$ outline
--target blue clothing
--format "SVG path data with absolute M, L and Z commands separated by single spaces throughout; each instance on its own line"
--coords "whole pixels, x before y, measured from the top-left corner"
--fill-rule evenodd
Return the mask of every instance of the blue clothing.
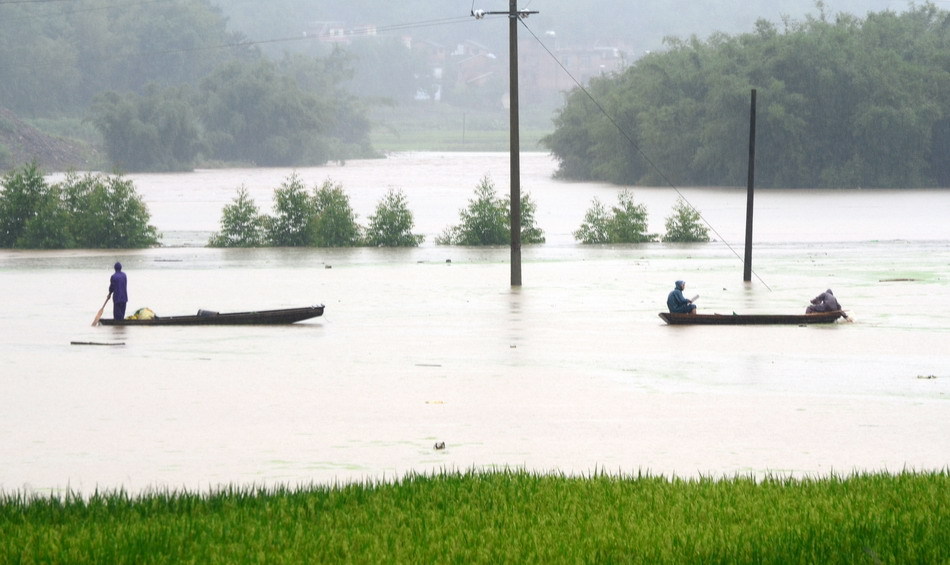
M 669 293 L 667 301 L 668 308 L 671 313 L 688 313 L 695 309 L 696 307 L 690 300 L 685 297 L 681 289 L 678 287 Z
M 113 319 L 120 320 L 125 319 L 125 313 L 128 300 L 127 287 L 127 278 L 125 273 L 120 270 L 121 266 L 117 264 L 115 273 L 111 276 L 109 290 L 113 303 Z
M 111 276 L 110 281 L 109 292 L 112 296 L 113 303 L 123 302 L 122 303 L 128 302 L 127 287 L 127 278 L 125 273 L 121 271 L 117 271 Z
M 843 309 L 829 288 L 828 290 L 811 300 L 811 306 L 806 307 L 806 313 L 812 313 L 829 312 Z

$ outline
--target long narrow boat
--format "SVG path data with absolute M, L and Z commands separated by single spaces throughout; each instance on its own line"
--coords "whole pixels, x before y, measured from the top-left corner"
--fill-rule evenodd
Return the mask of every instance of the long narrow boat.
M 179 325 L 266 325 L 289 324 L 321 316 L 324 311 L 324 304 L 304 307 L 274 310 L 222 313 L 200 310 L 198 315 L 159 316 L 149 319 L 99 319 L 100 324 L 110 326 L 156 326 Z
M 683 314 L 662 312 L 658 314 L 667 324 L 674 325 L 756 325 L 771 324 L 776 325 L 783 324 L 792 325 L 833 323 L 839 318 L 845 315 L 843 311 L 837 310 L 836 311 L 808 314 L 697 314 Z

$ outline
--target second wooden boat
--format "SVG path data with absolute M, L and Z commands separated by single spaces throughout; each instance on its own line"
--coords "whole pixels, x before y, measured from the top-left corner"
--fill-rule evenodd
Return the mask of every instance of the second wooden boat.
M 767 324 L 778 325 L 784 324 L 791 325 L 832 323 L 845 315 L 843 311 L 836 311 L 808 314 L 683 314 L 663 312 L 659 313 L 659 317 L 663 319 L 667 324 L 674 325 L 765 325 Z

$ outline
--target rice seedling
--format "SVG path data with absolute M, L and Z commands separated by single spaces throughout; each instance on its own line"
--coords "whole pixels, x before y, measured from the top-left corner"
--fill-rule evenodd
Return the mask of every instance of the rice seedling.
M 411 474 L 397 481 L 293 488 L 230 487 L 208 493 L 154 492 L 132 497 L 124 492 L 40 497 L 0 492 L 0 563 L 298 563 L 303 562 L 426 563 L 950 563 L 950 476 L 949 472 L 861 474 L 800 479 L 778 477 L 687 480 L 646 475 L 620 476 L 598 473 L 585 477 L 512 471 Z

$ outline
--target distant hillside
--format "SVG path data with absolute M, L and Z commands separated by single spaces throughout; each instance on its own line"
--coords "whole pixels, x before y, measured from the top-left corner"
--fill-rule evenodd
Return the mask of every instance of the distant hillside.
M 4 172 L 33 161 L 37 162 L 43 172 L 61 172 L 71 170 L 90 170 L 98 160 L 94 149 L 83 143 L 51 136 L 44 133 L 31 126 L 6 109 L 0 107 L 0 172 Z

